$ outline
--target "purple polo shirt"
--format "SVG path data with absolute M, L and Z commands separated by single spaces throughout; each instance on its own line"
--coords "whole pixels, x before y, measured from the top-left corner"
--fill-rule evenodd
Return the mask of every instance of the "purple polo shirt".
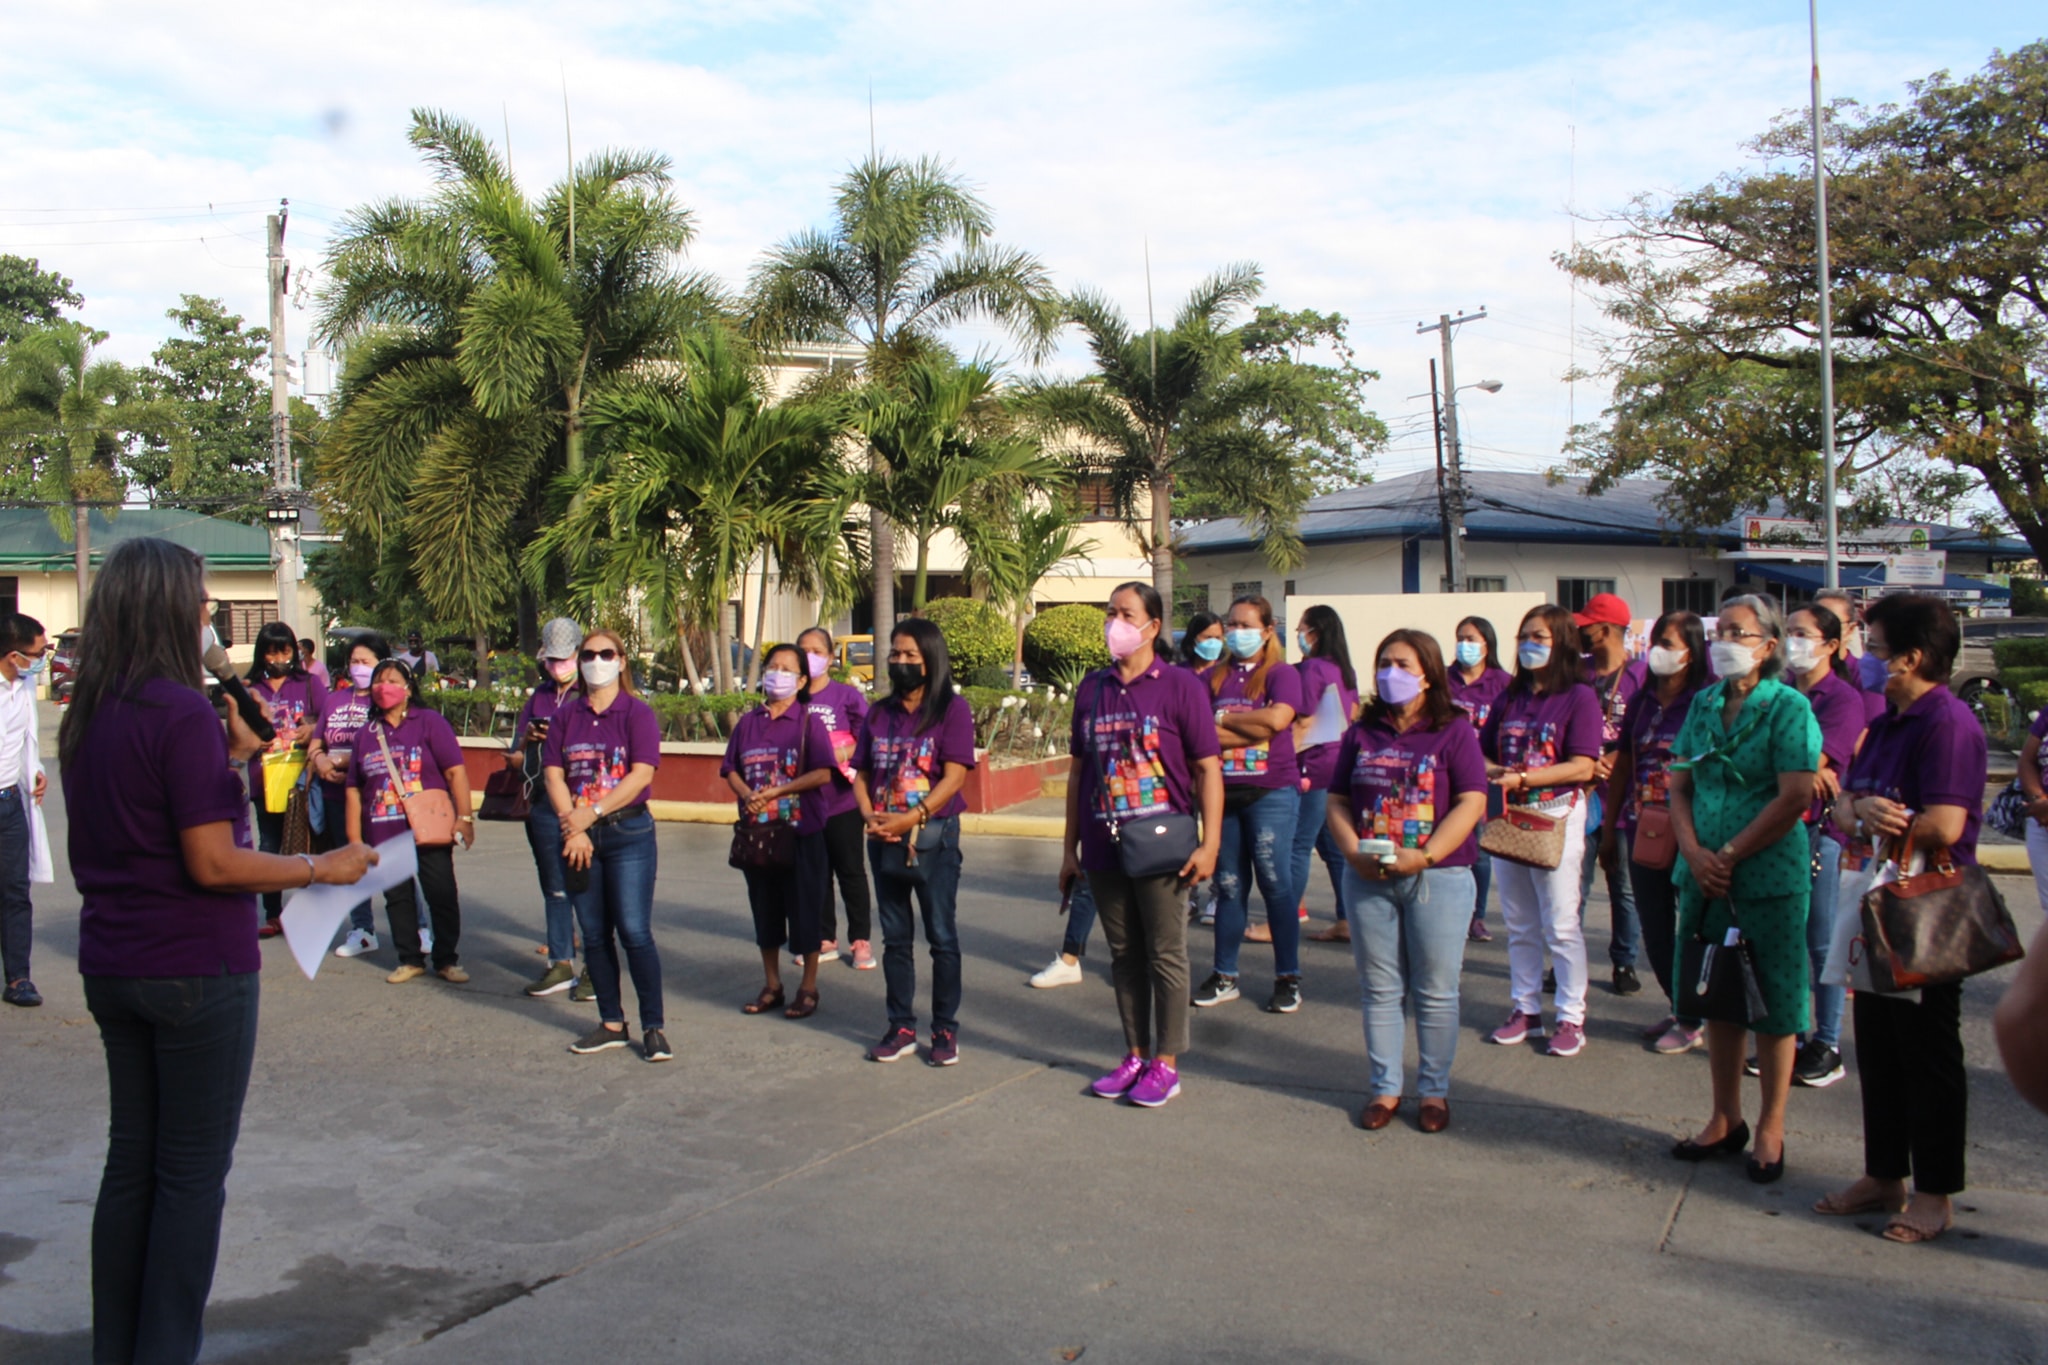
M 1838 777 L 1846 773 L 1856 751 L 1856 745 L 1867 726 L 1867 695 L 1838 675 L 1830 672 L 1806 695 L 1820 730 L 1822 754 Z M 1806 817 L 1808 823 L 1819 823 L 1832 828 L 1823 802 L 1817 798 Z
M 1612 752 L 1621 745 L 1629 704 L 1648 684 L 1649 674 L 1646 661 L 1640 659 L 1628 660 L 1614 672 L 1601 677 L 1588 676 L 1587 681 L 1601 705 L 1603 716 L 1603 752 Z
M 829 820 L 847 812 L 857 811 L 857 801 L 852 788 L 853 758 L 869 709 L 868 700 L 859 688 L 840 681 L 814 680 L 808 710 L 823 723 L 829 736 L 837 774 L 828 786 L 812 796 L 813 802 L 822 804 L 824 819 Z
M 230 765 L 222 724 L 202 692 L 160 678 L 143 684 L 131 700 L 112 695 L 99 707 L 61 778 L 69 820 L 68 853 L 73 878 L 81 896 L 78 965 L 85 976 L 174 977 L 247 973 L 259 970 L 257 898 L 252 894 L 209 891 L 190 879 L 179 838 L 184 829 L 229 821 L 238 847 L 250 848 L 248 797 L 241 778 Z
M 1486 763 L 1473 728 L 1459 719 L 1434 730 L 1420 724 L 1403 734 L 1384 722 L 1366 720 L 1351 726 L 1337 747 L 1336 774 L 1328 789 L 1350 799 L 1358 837 L 1390 839 L 1403 849 L 1426 846 L 1437 822 L 1463 794 L 1487 792 Z M 1458 848 L 1436 864 L 1441 867 L 1470 867 L 1477 861 L 1477 826 Z
M 371 707 L 367 691 L 348 688 L 329 694 L 320 716 L 318 736 L 329 756 L 343 764 L 344 776 L 338 782 L 321 781 L 324 798 L 331 805 L 336 830 L 340 828 L 340 810 L 353 768 L 355 746 L 359 733 L 370 717 Z
M 1699 688 L 1686 688 L 1667 706 L 1659 700 L 1655 686 L 1643 688 L 1630 707 L 1625 722 L 1622 743 L 1631 755 L 1631 783 L 1615 825 L 1619 832 L 1633 832 L 1639 821 L 1642 805 L 1668 805 L 1670 752 Z
M 965 699 L 956 694 L 938 724 L 923 733 L 918 732 L 919 714 L 905 712 L 891 699 L 870 710 L 853 758 L 853 768 L 866 774 L 871 803 L 878 812 L 894 815 L 913 811 L 942 780 L 946 763 L 958 763 L 971 770 L 976 763 L 971 708 Z M 945 819 L 964 813 L 965 799 L 957 793 L 944 807 L 928 818 Z
M 1884 693 L 1880 691 L 1860 693 L 1864 703 L 1864 724 L 1866 731 L 1869 725 L 1889 707 Z
M 1974 864 L 1987 774 L 1987 743 L 1983 728 L 1972 711 L 1945 686 L 1936 686 L 1903 712 L 1888 710 L 1870 724 L 1862 747 L 1842 780 L 1843 789 L 1858 796 L 1873 795 L 1888 798 L 1918 813 L 1933 805 L 1960 805 L 1967 813 L 1963 834 L 1952 850 L 1957 864 Z M 1854 841 L 1848 846 L 1852 855 L 1868 856 Z
M 1578 682 L 1560 692 L 1538 696 L 1521 685 L 1510 687 L 1496 704 L 1481 735 L 1482 750 L 1488 759 L 1505 767 L 1533 771 L 1576 758 L 1597 758 L 1602 751 L 1604 726 L 1601 704 L 1590 686 Z M 1577 795 L 1579 786 L 1551 789 L 1526 789 L 1516 793 L 1516 805 L 1549 805 Z
M 1108 872 L 1119 866 L 1109 824 L 1168 814 L 1198 815 L 1199 792 L 1193 777 L 1198 761 L 1221 754 L 1207 686 L 1191 672 L 1156 658 L 1148 669 L 1126 685 L 1114 667 L 1098 670 L 1080 685 L 1070 737 L 1070 753 L 1080 760 L 1081 858 L 1085 869 Z
M 517 716 L 514 728 L 515 743 L 522 744 L 529 725 L 535 722 L 551 723 L 575 688 L 574 682 L 558 685 L 551 680 L 538 685 L 528 697 Z
M 1448 674 L 1452 702 L 1466 714 L 1475 730 L 1483 728 L 1489 719 L 1493 707 L 1513 681 L 1512 673 L 1498 667 L 1485 667 L 1475 681 L 1466 681 L 1455 665 Z
M 273 725 L 280 731 L 297 728 L 320 718 L 328 696 L 328 689 L 314 676 L 308 674 L 275 680 L 265 678 L 247 685 L 252 696 L 266 707 Z
M 1210 667 L 1202 676 L 1205 687 L 1212 683 L 1222 669 L 1220 690 L 1212 689 L 1212 708 L 1215 713 L 1258 710 L 1277 704 L 1289 705 L 1299 716 L 1305 708 L 1300 675 L 1294 667 L 1283 663 L 1271 666 L 1264 681 L 1263 695 L 1253 698 L 1245 690 L 1256 664 L 1226 660 Z M 1290 726 L 1282 726 L 1267 742 L 1252 747 L 1221 749 L 1223 776 L 1226 784 L 1268 788 L 1292 787 L 1298 782 L 1299 770 Z
M 1336 687 L 1347 725 L 1356 710 L 1358 695 L 1355 689 L 1344 686 L 1340 669 L 1333 661 L 1321 658 L 1307 658 L 1295 667 L 1300 679 L 1302 695 L 1302 719 L 1312 717 L 1317 711 L 1327 690 Z M 1298 755 L 1305 790 L 1327 790 L 1338 769 L 1338 740 L 1304 749 Z
M 562 768 L 574 807 L 597 805 L 628 776 L 633 765 L 644 763 L 657 769 L 660 765 L 661 723 L 649 703 L 621 688 L 602 713 L 593 711 L 581 690 L 565 699 L 551 721 L 543 752 L 543 768 Z M 625 805 L 638 807 L 646 803 L 651 785 Z M 605 814 L 616 813 L 615 804 Z
M 2035 738 L 2048 739 L 2048 707 L 2043 707 L 2030 725 L 2028 733 Z M 2044 745 L 2038 757 L 2038 761 L 2043 771 L 2048 771 L 2048 745 Z
M 765 705 L 743 714 L 736 724 L 719 769 L 721 778 L 737 771 L 749 787 L 757 791 L 780 785 L 813 771 L 837 772 L 830 733 L 817 714 L 791 706 L 780 718 L 771 716 Z M 799 836 L 822 833 L 827 817 L 825 795 L 832 788 L 827 787 L 782 798 L 752 818 L 759 824 L 794 823 Z M 747 819 L 744 804 L 740 802 L 740 818 Z
M 370 719 L 356 737 L 356 751 L 351 780 L 361 795 L 364 842 L 374 846 L 398 836 L 408 828 L 402 798 L 427 790 L 449 791 L 448 772 L 463 765 L 462 750 L 450 724 L 439 713 L 411 706 L 402 722 L 394 729 L 382 717 Z M 384 748 L 397 768 L 395 777 L 388 772 Z

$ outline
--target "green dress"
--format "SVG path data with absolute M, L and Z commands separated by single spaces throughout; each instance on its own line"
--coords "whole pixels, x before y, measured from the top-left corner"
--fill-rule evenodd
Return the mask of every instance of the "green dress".
M 1690 770 L 1694 827 L 1700 847 L 1716 851 L 1736 836 L 1777 796 L 1779 773 L 1816 771 L 1820 755 L 1820 732 L 1808 700 L 1794 688 L 1772 678 L 1760 681 L 1736 716 L 1732 733 L 1720 723 L 1728 684 L 1720 681 L 1697 694 L 1672 748 L 1673 761 L 1700 759 Z M 1678 906 L 1673 981 L 1679 980 L 1685 944 L 1697 933 L 1718 942 L 1738 916 L 1744 937 L 1751 943 L 1768 1016 L 1751 1022 L 1753 1032 L 1788 1036 L 1811 1028 L 1810 961 L 1806 929 L 1812 886 L 1810 831 L 1802 820 L 1771 845 L 1752 853 L 1735 867 L 1730 898 L 1708 904 L 1684 860 L 1677 863 Z

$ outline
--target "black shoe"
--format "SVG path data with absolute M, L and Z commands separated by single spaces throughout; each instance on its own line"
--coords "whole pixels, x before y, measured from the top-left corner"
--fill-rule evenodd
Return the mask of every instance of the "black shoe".
M 673 1059 L 674 1054 L 662 1031 L 655 1029 L 646 1031 L 643 1035 L 643 1054 L 648 1062 L 665 1062 Z
M 1303 1003 L 1299 979 L 1282 977 L 1276 980 L 1272 996 L 1264 1008 L 1266 1012 L 1283 1014 L 1297 1012 Z
M 1195 1008 L 1205 1008 L 1220 1005 L 1239 998 L 1240 994 L 1236 978 L 1212 972 L 1193 996 L 1191 1003 Z
M 1753 1054 L 1746 1058 L 1744 1065 L 1744 1075 L 1751 1077 L 1760 1077 L 1760 1065 L 1758 1057 Z
M 44 1004 L 43 999 L 32 982 L 25 978 L 7 986 L 0 993 L 0 1000 L 12 1005 L 24 1007 L 35 1007 Z
M 624 1027 L 614 1030 L 601 1023 L 570 1046 L 570 1052 L 585 1055 L 628 1046 L 630 1030 Z
M 1760 1185 L 1775 1183 L 1783 1176 L 1785 1169 L 1785 1149 L 1781 1143 L 1781 1153 L 1777 1161 L 1769 1164 L 1761 1163 L 1753 1154 L 1747 1159 L 1746 1166 L 1748 1177 L 1752 1182 Z
M 1543 977 L 1542 990 L 1544 994 L 1555 995 L 1557 987 L 1555 969 L 1547 969 Z
M 1635 969 L 1628 965 L 1620 965 L 1613 968 L 1612 979 L 1613 990 L 1617 995 L 1626 996 L 1638 993 L 1642 990 L 1642 983 Z
M 1824 1088 L 1841 1079 L 1845 1073 L 1841 1055 L 1837 1049 L 1812 1039 L 1800 1049 L 1795 1061 L 1794 1080 L 1799 1085 L 1812 1088 Z
M 1745 1121 L 1740 1123 L 1722 1139 L 1715 1143 L 1701 1144 L 1690 1138 L 1682 1140 L 1673 1146 L 1671 1153 L 1674 1158 L 1685 1161 L 1698 1162 L 1717 1156 L 1741 1154 L 1748 1145 L 1750 1138 L 1750 1129 Z

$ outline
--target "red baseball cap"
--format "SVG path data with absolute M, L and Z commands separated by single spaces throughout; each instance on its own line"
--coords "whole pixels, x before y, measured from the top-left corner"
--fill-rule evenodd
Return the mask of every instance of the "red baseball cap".
M 1577 625 L 1583 627 L 1599 624 L 1605 624 L 1625 627 L 1631 623 L 1632 617 L 1627 603 L 1615 593 L 1599 593 L 1589 600 L 1584 611 L 1575 614 L 1574 619 Z

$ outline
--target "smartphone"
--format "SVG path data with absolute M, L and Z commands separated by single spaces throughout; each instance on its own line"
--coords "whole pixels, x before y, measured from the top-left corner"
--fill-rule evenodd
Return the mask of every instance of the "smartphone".
M 1069 913 L 1071 901 L 1074 893 L 1074 882 L 1070 882 L 1063 891 L 1059 906 L 1059 914 L 1064 916 Z
M 580 894 L 588 890 L 590 882 L 590 871 L 587 864 L 581 868 L 569 864 L 565 869 L 565 889 L 572 895 Z

